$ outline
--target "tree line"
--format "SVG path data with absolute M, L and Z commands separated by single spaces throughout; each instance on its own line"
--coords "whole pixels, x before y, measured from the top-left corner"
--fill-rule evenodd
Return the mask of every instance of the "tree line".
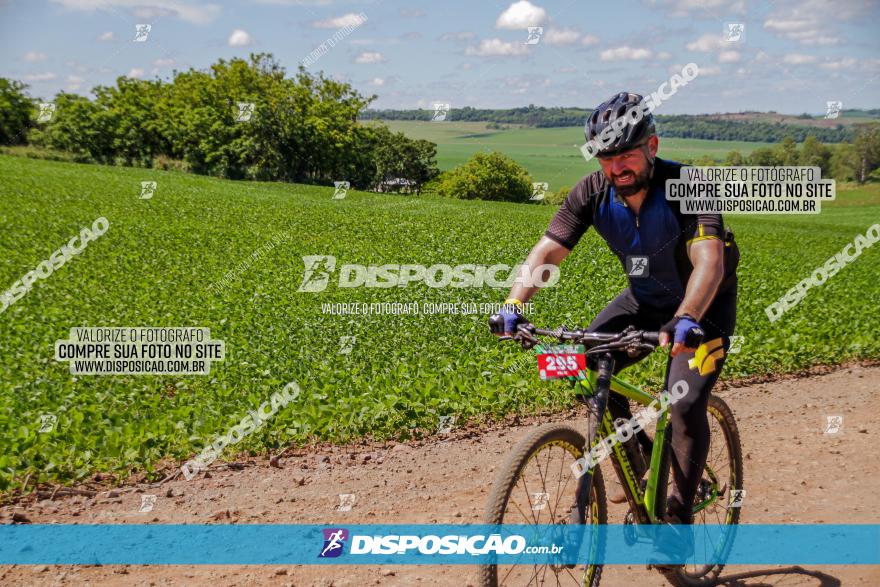
M 851 140 L 854 134 L 851 128 L 841 124 L 831 128 L 817 128 L 804 125 L 773 123 L 758 121 L 736 121 L 711 118 L 706 115 L 655 115 L 658 131 L 663 137 L 694 138 L 713 140 L 735 140 L 755 142 L 779 142 L 788 136 L 800 143 L 812 134 L 822 142 L 833 143 Z M 487 122 L 496 127 L 503 124 L 517 124 L 541 128 L 556 127 L 582 126 L 592 110 L 578 108 L 540 107 L 530 105 L 526 107 L 507 109 L 478 109 L 470 107 L 449 109 L 446 120 L 453 121 Z M 360 117 L 365 120 L 417 120 L 430 121 L 434 110 L 417 109 L 413 110 L 365 110 Z M 869 116 L 878 116 L 879 112 L 873 110 L 859 113 Z
M 253 54 L 247 59 L 220 60 L 204 70 L 175 71 L 170 81 L 118 78 L 115 85 L 94 87 L 95 100 L 62 91 L 52 99 L 52 111 L 44 111 L 39 101 L 27 95 L 24 83 L 0 78 L 0 143 L 7 145 L 30 145 L 72 153 L 79 161 L 181 170 L 218 177 L 331 185 L 333 181 L 349 181 L 353 188 L 391 190 L 403 188 L 416 191 L 437 174 L 435 143 L 423 140 L 412 140 L 380 123 L 362 124 L 357 115 L 377 97 L 358 94 L 349 84 L 309 73 L 301 67 L 293 77 L 269 54 Z

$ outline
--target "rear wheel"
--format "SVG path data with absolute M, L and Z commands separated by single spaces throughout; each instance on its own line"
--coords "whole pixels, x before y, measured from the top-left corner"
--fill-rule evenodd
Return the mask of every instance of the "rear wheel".
M 571 510 L 576 501 L 575 494 L 579 480 L 572 474 L 571 465 L 584 455 L 585 438 L 574 428 L 560 424 L 548 424 L 537 429 L 517 445 L 498 474 L 486 507 L 485 524 L 568 524 Z M 602 565 L 580 565 L 573 568 L 557 565 L 484 565 L 480 567 L 479 584 L 483 587 L 534 585 L 555 585 L 597 587 L 601 576 Z M 599 467 L 594 467 L 583 524 L 596 525 L 607 523 L 607 508 L 604 485 Z M 597 555 L 603 554 L 604 540 L 598 540 L 593 548 Z
M 725 402 L 716 396 L 710 395 L 707 407 L 710 431 L 710 443 L 707 461 L 694 504 L 694 536 L 700 544 L 700 525 L 722 525 L 727 526 L 720 536 L 714 535 L 710 540 L 708 530 L 704 531 L 706 555 L 711 555 L 716 559 L 725 559 L 732 546 L 741 511 L 739 504 L 732 506 L 743 487 L 743 467 L 740 437 L 733 414 Z M 723 564 L 690 564 L 676 569 L 663 572 L 669 582 L 678 587 L 697 587 L 715 584 L 723 568 Z

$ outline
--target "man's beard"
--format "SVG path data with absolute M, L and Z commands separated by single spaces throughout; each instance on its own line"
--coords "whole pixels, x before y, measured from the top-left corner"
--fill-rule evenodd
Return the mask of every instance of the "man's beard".
M 648 187 L 653 170 L 653 161 L 642 173 L 637 174 L 628 171 L 616 176 L 612 176 L 610 180 L 617 193 L 622 197 L 629 197 Z M 634 180 L 630 183 L 619 185 L 618 180 L 622 177 L 629 177 L 634 176 Z

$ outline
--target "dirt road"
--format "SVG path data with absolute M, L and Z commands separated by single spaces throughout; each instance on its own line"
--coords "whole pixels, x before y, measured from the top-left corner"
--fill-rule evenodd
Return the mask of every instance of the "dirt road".
M 4 507 L 0 514 L 7 524 L 15 511 L 34 523 L 240 523 L 303 523 L 337 525 L 364 523 L 478 523 L 498 465 L 521 437 L 540 423 L 565 420 L 581 423 L 578 411 L 567 414 L 533 418 L 508 427 L 482 431 L 453 431 L 450 435 L 415 445 L 398 444 L 349 446 L 302 452 L 281 459 L 281 468 L 270 467 L 266 460 L 249 463 L 242 470 L 213 470 L 210 478 L 169 481 L 159 488 L 127 487 L 113 494 L 101 493 L 94 498 L 68 497 Z M 742 523 L 880 523 L 880 465 L 877 442 L 880 437 L 880 413 L 873 404 L 880 394 L 880 367 L 853 366 L 824 375 L 725 389 L 717 393 L 731 405 L 739 424 L 745 458 L 745 500 Z M 238 585 L 355 586 L 368 585 L 407 586 L 413 585 L 462 586 L 473 584 L 475 567 L 434 567 L 175 566 L 147 567 L 125 566 L 0 566 L 0 585 L 204 585 L 214 587 Z M 796 570 L 765 567 L 728 567 L 723 574 L 727 585 L 778 585 L 783 586 L 880 585 L 880 571 L 877 567 L 843 566 Z M 603 577 L 602 586 L 665 586 L 662 576 L 640 567 L 608 566 Z M 843 427 L 838 434 L 825 434 L 827 416 L 843 415 Z M 138 513 L 144 493 L 158 496 L 150 513 Z M 351 511 L 337 511 L 342 493 L 356 496 Z M 610 522 L 621 523 L 625 506 L 612 506 Z

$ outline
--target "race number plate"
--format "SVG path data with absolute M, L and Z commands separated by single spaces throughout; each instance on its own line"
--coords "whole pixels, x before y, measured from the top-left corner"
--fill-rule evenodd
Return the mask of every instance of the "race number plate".
M 586 360 L 585 349 L 583 345 L 554 345 L 552 346 L 544 346 L 537 350 L 537 354 L 539 374 L 542 380 L 582 376 L 586 368 Z

